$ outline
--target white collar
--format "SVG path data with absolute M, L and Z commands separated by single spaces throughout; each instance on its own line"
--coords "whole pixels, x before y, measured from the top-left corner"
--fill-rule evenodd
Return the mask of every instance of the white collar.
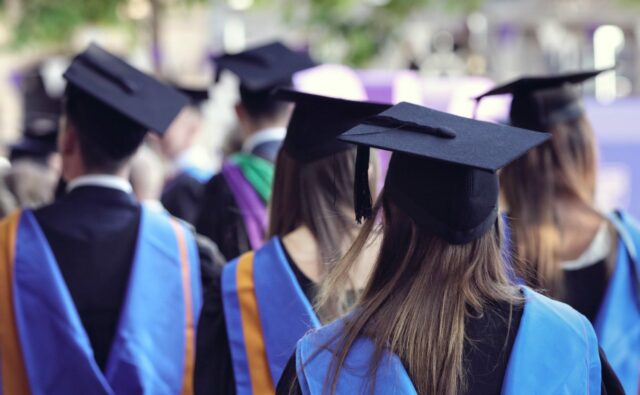
M 581 255 L 581 256 L 574 260 L 562 262 L 562 268 L 569 271 L 582 269 L 593 265 L 601 261 L 609 256 L 611 250 L 612 244 L 611 236 L 609 232 L 608 222 L 603 221 L 592 241 L 585 251 Z
M 118 176 L 103 174 L 90 174 L 77 177 L 68 183 L 66 190 L 69 192 L 77 188 L 85 186 L 95 186 L 119 190 L 128 194 L 132 194 L 133 189 L 130 183 L 124 178 Z
M 286 127 L 272 127 L 270 128 L 264 129 L 257 132 L 252 135 L 245 140 L 242 147 L 242 151 L 246 153 L 250 153 L 258 146 L 264 143 L 274 141 L 281 141 L 285 139 L 286 133 Z

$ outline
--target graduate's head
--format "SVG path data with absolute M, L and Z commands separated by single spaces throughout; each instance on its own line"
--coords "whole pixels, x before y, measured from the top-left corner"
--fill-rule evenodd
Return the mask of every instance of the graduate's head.
M 147 133 L 147 128 L 135 122 L 76 87 L 69 85 L 66 90 L 64 108 L 65 125 L 61 138 L 60 149 L 64 159 L 72 155 L 79 155 L 87 172 L 110 173 L 116 173 L 123 168 L 139 147 Z
M 63 177 L 68 181 L 82 174 L 99 173 L 126 175 L 126 165 L 149 131 L 163 134 L 188 101 L 185 96 L 131 66 L 124 61 L 96 45 L 92 44 L 88 49 L 76 56 L 64 75 L 67 82 L 63 107 L 62 130 L 58 143 L 63 162 Z
M 546 140 L 547 136 L 531 131 L 467 119 L 406 103 L 401 103 L 361 123 L 339 137 L 344 141 L 359 144 L 358 157 L 366 157 L 371 146 L 393 151 L 383 191 L 373 206 L 362 181 L 366 174 L 356 171 L 356 210 L 358 217 L 366 219 L 363 229 L 350 250 L 328 279 L 320 294 L 321 302 L 329 301 L 342 293 L 361 251 L 374 238 L 381 237 L 381 246 L 372 272 L 359 302 L 347 320 L 334 353 L 335 367 L 328 377 L 328 385 L 333 385 L 355 339 L 364 334 L 373 341 L 376 349 L 371 367 L 377 368 L 386 349 L 399 356 L 418 393 L 454 394 L 465 392 L 464 354 L 465 323 L 468 316 L 482 314 L 491 302 L 520 303 L 522 299 L 517 287 L 510 280 L 502 252 L 500 217 L 498 213 L 498 170 L 528 150 Z
M 286 90 L 280 90 L 276 96 L 280 99 L 295 102 L 295 108 L 288 126 L 286 136 L 276 161 L 272 197 L 270 207 L 270 235 L 282 237 L 302 226 L 307 227 L 316 240 L 324 262 L 332 262 L 340 258 L 355 236 L 357 228 L 353 218 L 353 182 L 355 175 L 356 151 L 355 146 L 337 141 L 336 137 L 363 119 L 386 109 L 389 105 L 345 100 Z M 371 161 L 369 182 L 375 184 L 377 172 L 375 162 Z
M 240 124 L 246 136 L 263 128 L 286 125 L 288 116 L 288 104 L 275 101 L 270 95 L 275 88 L 291 86 L 293 73 L 313 67 L 315 64 L 306 52 L 295 51 L 276 41 L 263 45 L 253 47 L 238 53 L 224 54 L 213 58 L 216 68 L 216 82 L 220 79 L 222 72 L 226 70 L 231 72 L 237 76 L 239 81 L 239 95 L 240 99 L 236 106 L 236 113 Z
M 239 91 L 239 100 L 235 107 L 236 115 L 245 135 L 264 129 L 271 127 L 285 126 L 289 118 L 290 110 L 290 104 L 281 101 L 275 100 L 272 95 L 273 88 L 257 90 L 250 89 L 243 84 L 240 84 Z
M 550 135 L 550 140 L 532 150 L 503 169 L 500 176 L 502 198 L 508 212 L 513 219 L 511 225 L 518 260 L 528 264 L 519 273 L 531 283 L 540 285 L 557 295 L 560 284 L 556 259 L 556 250 L 560 241 L 559 232 L 555 224 L 557 219 L 556 206 L 559 201 L 570 202 L 589 207 L 594 206 L 597 162 L 596 142 L 591 125 L 586 116 L 580 93 L 576 85 L 596 75 L 601 71 L 594 71 L 546 77 L 520 79 L 494 90 L 503 93 L 511 93 L 513 97 L 511 108 L 511 123 L 515 126 L 529 127 Z

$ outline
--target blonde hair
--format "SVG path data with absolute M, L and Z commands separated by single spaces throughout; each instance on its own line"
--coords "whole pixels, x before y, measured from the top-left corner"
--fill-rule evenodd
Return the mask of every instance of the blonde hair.
M 501 237 L 499 225 L 477 240 L 463 245 L 452 245 L 432 234 L 418 225 L 383 193 L 374 210 L 374 218 L 366 222 L 352 248 L 328 278 L 320 294 L 320 303 L 336 303 L 335 299 L 346 300 L 343 291 L 359 255 L 370 241 L 381 235 L 381 248 L 366 287 L 357 306 L 348 317 L 338 339 L 331 370 L 325 385 L 335 394 L 338 375 L 353 344 L 361 335 L 372 339 L 376 349 L 369 373 L 372 381 L 385 349 L 395 353 L 403 363 L 419 394 L 457 394 L 465 388 L 465 373 L 463 367 L 463 352 L 465 337 L 465 317 L 481 314 L 488 301 L 507 301 L 513 305 L 521 302 L 520 292 L 508 279 L 501 256 Z M 382 212 L 384 218 L 380 230 L 375 219 Z
M 502 199 L 508 210 L 513 243 L 513 251 L 517 259 L 516 271 L 530 285 L 547 289 L 556 297 L 562 292 L 562 272 L 557 263 L 556 253 L 560 242 L 560 232 L 558 226 L 558 214 L 554 202 L 559 197 L 577 201 L 591 207 L 594 205 L 597 157 L 593 132 L 588 120 L 584 116 L 572 121 L 559 124 L 551 129 L 551 140 L 532 150 L 505 168 L 500 175 Z

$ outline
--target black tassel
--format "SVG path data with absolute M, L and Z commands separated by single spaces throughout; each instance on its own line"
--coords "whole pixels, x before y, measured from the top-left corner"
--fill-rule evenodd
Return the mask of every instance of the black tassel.
M 361 224 L 363 219 L 369 219 L 372 215 L 372 200 L 369 182 L 369 176 L 368 172 L 369 168 L 369 162 L 370 150 L 368 146 L 359 145 L 357 149 L 357 154 L 355 168 L 354 193 L 354 205 L 357 223 Z

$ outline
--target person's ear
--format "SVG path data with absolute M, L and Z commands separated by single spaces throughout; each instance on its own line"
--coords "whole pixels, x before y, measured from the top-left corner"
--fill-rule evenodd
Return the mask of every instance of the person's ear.
M 78 136 L 76 131 L 72 124 L 64 117 L 62 118 L 60 132 L 58 140 L 58 150 L 62 156 L 66 156 L 71 155 L 78 150 L 79 142 Z

